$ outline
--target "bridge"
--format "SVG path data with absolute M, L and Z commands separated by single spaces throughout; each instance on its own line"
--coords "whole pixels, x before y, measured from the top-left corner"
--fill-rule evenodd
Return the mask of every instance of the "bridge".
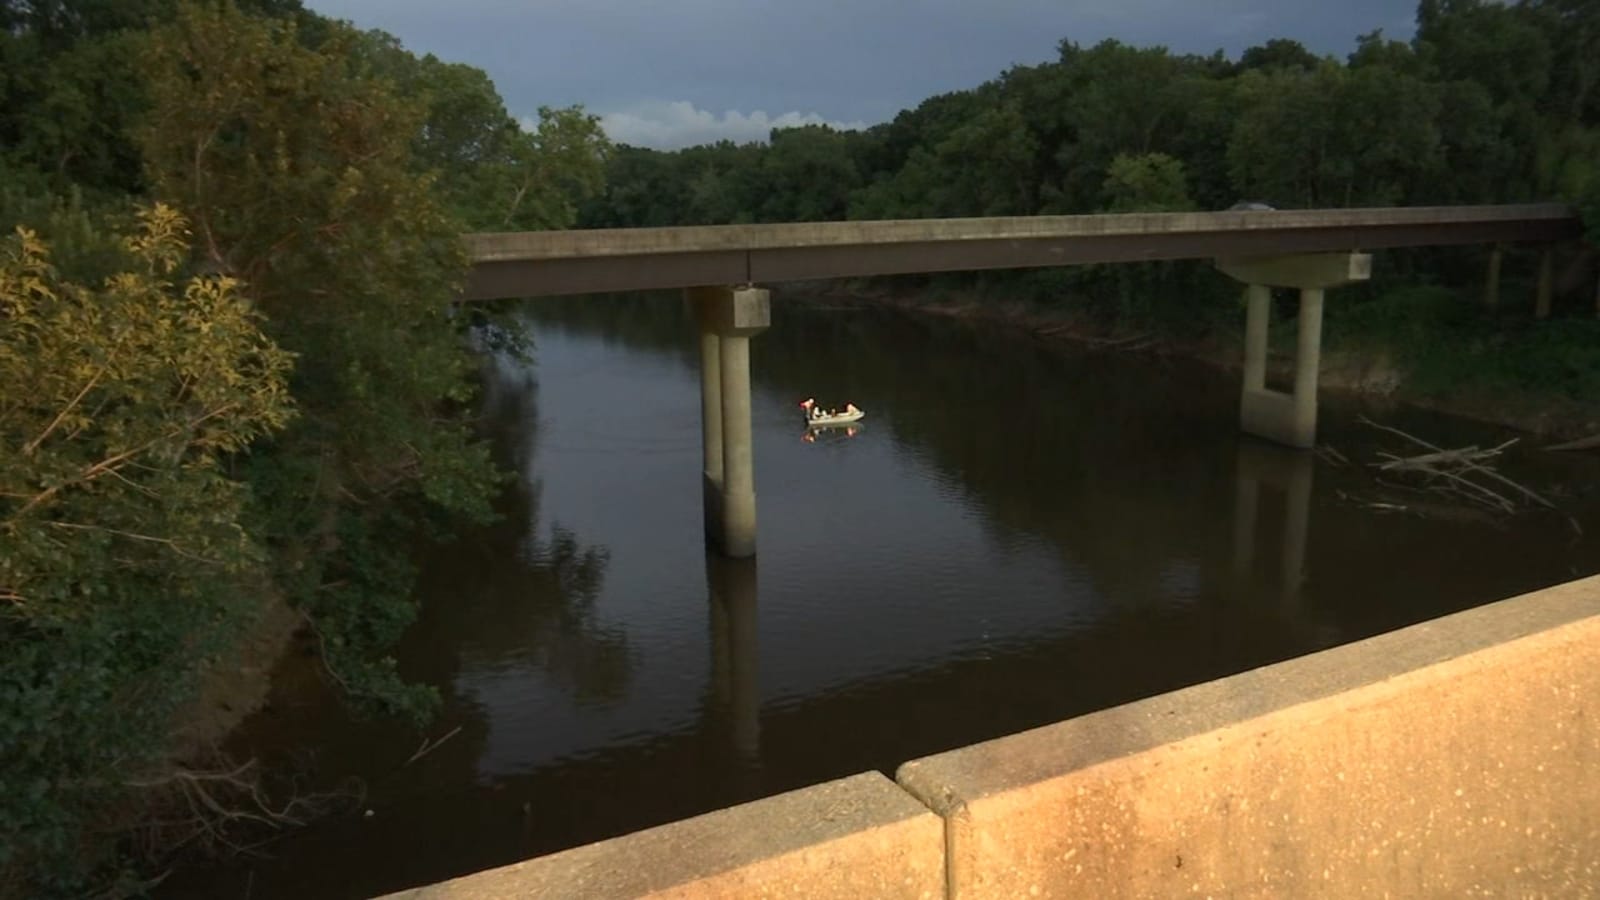
M 1573 208 L 1558 204 L 1311 210 L 1234 210 L 1215 212 L 868 221 L 469 234 L 464 239 L 473 266 L 461 299 L 469 301 L 683 287 L 700 326 L 705 522 L 708 541 L 731 558 L 755 555 L 756 519 L 751 432 L 749 340 L 770 325 L 770 293 L 759 285 L 832 278 L 1185 259 L 1212 259 L 1219 270 L 1245 284 L 1247 304 L 1244 376 L 1240 404 L 1241 430 L 1298 449 L 1314 446 L 1324 293 L 1327 289 L 1370 278 L 1370 251 L 1421 246 L 1492 245 L 1488 292 L 1497 297 L 1502 244 L 1543 244 L 1535 310 L 1548 314 L 1552 278 L 1550 244 L 1580 236 L 1582 225 Z M 1271 288 L 1294 288 L 1301 292 L 1293 391 L 1283 392 L 1265 387 Z

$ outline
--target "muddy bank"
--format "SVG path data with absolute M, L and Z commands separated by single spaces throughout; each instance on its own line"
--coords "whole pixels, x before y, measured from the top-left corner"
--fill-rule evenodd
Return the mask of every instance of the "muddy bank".
M 1022 330 L 1040 339 L 1112 352 L 1192 358 L 1232 373 L 1242 369 L 1242 316 L 1238 333 L 1186 340 L 1155 334 L 1111 330 L 1101 324 L 1043 312 L 1025 303 L 960 294 L 932 300 L 921 294 L 843 284 L 788 284 L 781 287 L 783 297 L 810 303 L 889 307 L 916 314 L 991 322 Z M 1322 391 L 1359 397 L 1367 402 L 1403 404 L 1521 430 L 1553 443 L 1600 434 L 1600 402 L 1582 403 L 1569 398 L 1526 392 L 1464 388 L 1447 393 L 1424 392 L 1408 389 L 1404 360 L 1384 348 L 1323 348 L 1319 385 Z M 1292 376 L 1293 357 L 1274 347 L 1269 355 L 1268 382 L 1286 383 Z
M 245 718 L 262 707 L 269 696 L 273 672 L 292 645 L 294 637 L 304 624 L 304 619 L 274 589 L 263 593 L 263 606 L 256 621 L 232 651 L 212 660 L 202 674 L 197 698 L 177 716 L 172 733 L 172 758 L 179 763 L 207 758 Z

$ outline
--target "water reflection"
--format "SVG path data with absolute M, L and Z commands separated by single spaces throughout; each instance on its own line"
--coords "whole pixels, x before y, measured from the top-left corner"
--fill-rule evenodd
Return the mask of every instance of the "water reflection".
M 556 524 L 544 529 L 539 517 L 543 483 L 534 466 L 537 451 L 538 385 L 531 369 L 497 359 L 486 382 L 482 416 L 499 464 L 518 475 L 496 504 L 499 521 L 442 550 L 428 562 L 421 594 L 429 616 L 418 630 L 461 650 L 455 682 L 458 689 L 488 706 L 534 675 L 555 690 L 571 693 L 580 703 L 603 704 L 623 699 L 631 676 L 629 643 L 623 627 L 599 621 L 595 609 L 610 554 L 604 546 L 585 546 L 571 531 Z
M 816 443 L 825 444 L 854 438 L 861 433 L 864 427 L 857 423 L 852 423 L 844 425 L 808 425 L 801 434 L 801 441 L 809 444 Z
M 712 663 L 712 684 L 717 708 L 728 715 L 733 749 L 742 766 L 758 768 L 760 763 L 760 697 L 758 644 L 757 569 L 755 559 L 733 560 L 708 552 L 705 558 L 708 589 Z
M 1298 613 L 1303 584 L 1315 458 L 1311 453 L 1279 447 L 1241 435 L 1236 460 L 1233 547 L 1233 573 L 1239 588 L 1248 590 L 1261 579 L 1256 562 L 1256 552 L 1259 546 L 1258 519 L 1262 504 L 1261 489 L 1263 485 L 1282 495 L 1282 515 L 1269 530 L 1281 540 L 1281 549 L 1277 567 L 1280 613 L 1292 617 Z

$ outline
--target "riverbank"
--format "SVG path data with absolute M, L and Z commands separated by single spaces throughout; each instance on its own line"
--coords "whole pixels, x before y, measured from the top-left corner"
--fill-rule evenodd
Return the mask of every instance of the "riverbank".
M 293 645 L 295 636 L 305 624 L 304 617 L 289 605 L 278 591 L 268 588 L 263 594 L 263 604 L 255 622 L 242 635 L 232 651 L 209 661 L 199 675 L 199 687 L 194 700 L 178 713 L 173 727 L 171 757 L 179 764 L 209 757 L 247 717 L 266 705 L 272 686 L 272 674 Z
M 1024 332 L 1041 340 L 1108 352 L 1190 358 L 1227 372 L 1242 370 L 1242 314 L 1237 333 L 1209 334 L 1202 338 L 1180 337 L 1155 331 L 1111 327 L 1088 318 L 1020 301 L 993 298 L 976 291 L 954 292 L 863 285 L 843 282 L 782 285 L 782 296 L 807 302 L 886 307 L 912 314 L 992 323 Z M 1319 385 L 1322 392 L 1411 406 L 1528 432 L 1551 444 L 1600 434 L 1600 399 L 1584 402 L 1552 391 L 1454 384 L 1446 390 L 1421 390 L 1405 357 L 1386 347 L 1349 337 L 1323 347 Z M 1268 362 L 1268 381 L 1286 382 L 1293 375 L 1293 328 L 1275 327 Z

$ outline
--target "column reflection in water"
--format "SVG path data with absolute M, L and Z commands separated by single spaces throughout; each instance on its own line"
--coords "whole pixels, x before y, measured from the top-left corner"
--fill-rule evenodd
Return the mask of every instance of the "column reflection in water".
M 1313 477 L 1314 457 L 1310 451 L 1283 448 L 1244 436 L 1239 443 L 1236 458 L 1236 483 L 1233 544 L 1233 573 L 1236 583 L 1245 587 L 1258 581 L 1256 557 L 1262 484 L 1284 496 L 1283 516 L 1278 526 L 1282 538 L 1278 591 L 1282 611 L 1292 617 L 1299 611 L 1305 564 Z
M 754 559 L 728 559 L 716 553 L 706 553 L 711 630 L 713 696 L 718 707 L 731 717 L 733 748 L 740 762 L 749 767 L 758 766 L 760 756 L 760 705 L 757 600 L 757 565 Z

